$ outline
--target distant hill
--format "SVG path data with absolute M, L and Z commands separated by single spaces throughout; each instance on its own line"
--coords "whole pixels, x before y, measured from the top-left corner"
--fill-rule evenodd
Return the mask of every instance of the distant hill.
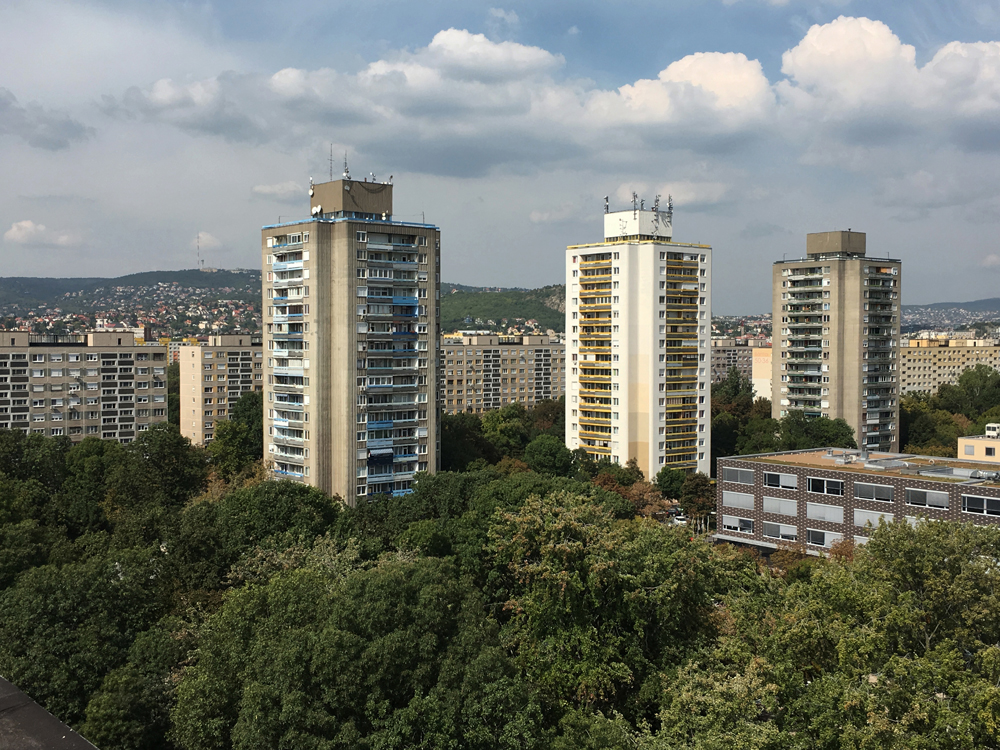
M 233 290 L 229 297 L 260 301 L 260 272 L 255 270 L 239 271 L 222 270 L 209 272 L 196 269 L 176 271 L 152 271 L 111 278 L 68 278 L 6 277 L 0 278 L 0 307 L 18 305 L 23 307 L 54 306 L 69 309 L 88 306 L 89 302 L 98 291 L 118 287 L 154 287 L 160 284 L 176 284 L 183 287 L 211 290 Z
M 904 311 L 935 310 L 945 310 L 960 309 L 972 312 L 991 312 L 1000 311 L 1000 298 L 989 298 L 965 302 L 946 302 L 934 303 L 926 305 L 903 305 Z
M 465 328 L 489 328 L 488 320 L 493 320 L 495 329 L 500 327 L 503 319 L 507 320 L 509 325 L 514 324 L 516 318 L 537 320 L 541 328 L 562 332 L 564 328 L 565 286 L 554 285 L 529 290 L 477 291 L 450 291 L 461 286 L 441 283 L 441 331 L 448 332 Z

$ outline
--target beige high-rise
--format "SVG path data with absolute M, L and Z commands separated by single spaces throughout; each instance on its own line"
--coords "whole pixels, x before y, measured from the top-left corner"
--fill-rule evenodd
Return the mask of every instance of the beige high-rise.
M 263 355 L 261 338 L 257 336 L 234 334 L 210 336 L 206 342 L 179 347 L 180 395 L 180 432 L 195 444 L 207 444 L 213 440 L 215 423 L 228 419 L 232 409 L 243 393 L 263 390 Z
M 648 478 L 654 477 L 663 466 L 708 474 L 710 465 L 710 376 L 711 246 L 672 242 L 671 212 L 634 209 L 604 214 L 604 242 L 566 248 L 566 351 L 570 370 L 567 382 L 566 445 L 572 450 L 582 448 L 595 458 L 624 464 L 633 457 Z
M 359 496 L 410 493 L 415 472 L 438 469 L 437 375 L 440 266 L 440 232 L 436 226 L 392 220 L 392 184 L 345 179 L 314 185 L 310 190 L 312 219 L 262 228 L 265 361 L 265 446 L 276 476 L 310 484 L 353 504 Z
M 849 230 L 807 234 L 806 258 L 774 262 L 773 271 L 773 332 L 772 415 L 779 419 L 792 410 L 802 410 L 807 417 L 843 418 L 854 430 L 859 447 L 869 450 L 898 451 L 899 380 L 898 357 L 900 332 L 901 261 L 866 256 L 866 234 Z

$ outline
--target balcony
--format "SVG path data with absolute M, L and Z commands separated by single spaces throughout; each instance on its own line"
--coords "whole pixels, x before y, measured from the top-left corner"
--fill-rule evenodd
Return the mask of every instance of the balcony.
M 280 261 L 282 262 L 275 261 L 272 265 L 272 270 L 276 272 L 280 271 L 303 270 L 303 260 L 295 260 L 293 261 Z
M 269 284 L 275 289 L 287 289 L 291 287 L 303 286 L 304 280 L 301 276 L 296 278 L 275 279 Z

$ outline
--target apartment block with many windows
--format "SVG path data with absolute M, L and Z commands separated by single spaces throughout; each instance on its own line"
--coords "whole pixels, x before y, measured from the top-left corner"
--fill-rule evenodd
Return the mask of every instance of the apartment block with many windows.
M 441 385 L 440 402 L 445 412 L 451 414 L 463 411 L 477 413 L 499 408 L 510 403 L 520 403 L 529 408 L 539 401 L 559 398 L 565 394 L 566 367 L 564 342 L 545 336 L 443 336 L 441 342 Z
M 710 457 L 710 371 L 711 246 L 673 242 L 671 213 L 637 208 L 604 214 L 604 242 L 567 247 L 566 256 L 567 403 L 567 446 L 572 450 L 583 448 L 596 459 L 606 459 L 623 464 L 634 457 L 648 478 L 665 466 L 708 473 Z
M 415 473 L 438 469 L 437 376 L 440 268 L 440 232 L 435 226 L 392 219 L 392 184 L 344 179 L 310 187 L 312 219 L 264 227 L 262 232 L 265 413 L 265 446 L 276 476 L 310 484 L 353 503 L 357 497 L 411 492 Z
M 981 461 L 829 448 L 724 458 L 718 459 L 717 508 L 717 539 L 773 549 L 790 544 L 803 544 L 811 553 L 819 553 L 843 539 L 863 545 L 881 520 L 917 523 L 924 519 L 968 522 L 983 525 L 1000 525 L 1000 466 Z
M 858 445 L 880 451 L 898 451 L 899 381 L 898 357 L 900 330 L 901 261 L 866 256 L 866 235 L 857 231 L 835 231 L 807 235 L 806 258 L 774 262 L 773 269 L 773 293 L 772 416 L 779 419 L 794 410 L 800 410 L 808 417 L 842 418 L 853 428 Z
M 235 334 L 210 336 L 206 342 L 180 347 L 180 432 L 196 444 L 206 444 L 213 439 L 215 423 L 229 418 L 230 411 L 245 392 L 263 391 L 263 350 L 261 337 Z
M 167 355 L 166 346 L 136 344 L 132 332 L 97 332 L 75 335 L 37 335 L 21 331 L 2 331 L 0 335 L 0 428 L 21 430 L 26 433 L 50 436 L 67 436 L 75 441 L 92 436 L 129 443 L 152 424 L 167 420 L 166 373 Z

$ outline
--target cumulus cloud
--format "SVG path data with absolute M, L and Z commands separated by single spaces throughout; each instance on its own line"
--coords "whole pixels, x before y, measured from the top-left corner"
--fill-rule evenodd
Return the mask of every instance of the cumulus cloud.
M 79 236 L 74 232 L 50 230 L 43 224 L 38 224 L 31 220 L 24 220 L 13 223 L 10 229 L 5 232 L 4 240 L 12 244 L 31 246 L 51 246 L 66 247 L 75 245 L 79 243 Z
M 298 182 L 292 181 L 287 181 L 281 183 L 266 185 L 257 185 L 252 188 L 252 193 L 255 195 L 280 200 L 294 200 L 298 202 L 305 200 L 306 191 Z
M 214 249 L 222 246 L 222 242 L 211 234 L 201 230 L 192 241 L 190 246 L 193 250 L 197 248 L 204 249 Z
M 93 134 L 93 130 L 75 120 L 65 113 L 46 109 L 36 104 L 20 105 L 12 92 L 0 87 L 0 134 L 16 135 L 33 147 L 54 151 L 68 148 L 72 143 L 84 140 Z
M 494 38 L 506 36 L 511 33 L 519 26 L 520 20 L 517 13 L 512 10 L 510 12 L 500 8 L 490 8 L 487 13 L 486 24 L 490 37 Z
M 563 57 L 542 48 L 453 28 L 438 31 L 425 47 L 388 53 L 352 74 L 335 70 L 287 68 L 271 74 L 227 73 L 208 79 L 181 83 L 167 78 L 104 102 L 107 111 L 169 124 L 186 132 L 250 144 L 270 142 L 282 149 L 312 148 L 334 130 L 339 141 L 363 158 L 372 154 L 399 171 L 475 178 L 499 169 L 527 173 L 589 160 L 594 167 L 647 175 L 653 163 L 662 163 L 678 181 L 675 199 L 699 205 L 728 200 L 729 180 L 695 176 L 699 158 L 747 154 L 765 142 L 810 164 L 822 164 L 875 176 L 884 202 L 894 203 L 916 171 L 928 169 L 915 154 L 951 149 L 964 153 L 1000 153 L 1000 42 L 946 44 L 921 68 L 914 50 L 881 21 L 844 16 L 810 28 L 796 45 L 783 54 L 780 78 L 769 81 L 759 61 L 738 52 L 697 52 L 672 62 L 657 74 L 608 89 L 561 76 Z M 938 184 L 961 182 L 942 161 L 930 177 Z M 490 15 L 509 24 L 517 19 L 512 12 L 494 8 Z M 278 197 L 281 192 L 254 190 L 254 194 Z M 962 190 L 951 189 L 948 194 L 962 202 Z M 996 178 L 983 176 L 982 184 L 996 184 Z

